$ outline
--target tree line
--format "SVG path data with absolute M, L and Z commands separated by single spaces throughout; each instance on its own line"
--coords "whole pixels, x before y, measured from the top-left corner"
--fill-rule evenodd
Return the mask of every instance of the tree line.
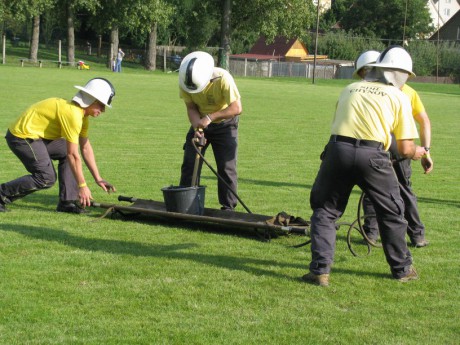
M 0 18 L 3 24 L 3 32 L 10 35 L 26 35 L 30 43 L 30 59 L 36 60 L 39 43 L 59 39 L 65 42 L 66 55 L 69 62 L 75 62 L 75 41 L 85 34 L 102 37 L 117 51 L 121 42 L 128 42 L 132 46 L 145 48 L 143 63 L 146 69 L 155 70 L 158 45 L 177 45 L 186 46 L 188 51 L 200 49 L 210 46 L 219 47 L 218 64 L 226 68 L 229 54 L 246 52 L 262 34 L 269 42 L 277 36 L 295 37 L 303 41 L 313 52 L 315 31 L 327 39 L 319 41 L 318 52 L 334 59 L 354 60 L 361 51 L 368 49 L 378 49 L 389 44 L 400 44 L 426 38 L 433 30 L 426 0 L 335 0 L 328 11 L 319 11 L 312 0 L 101 0 L 0 0 Z M 352 44 L 345 44 L 351 37 L 355 37 Z M 23 33 L 24 27 L 30 27 L 30 32 Z M 331 43 L 339 40 L 341 44 Z

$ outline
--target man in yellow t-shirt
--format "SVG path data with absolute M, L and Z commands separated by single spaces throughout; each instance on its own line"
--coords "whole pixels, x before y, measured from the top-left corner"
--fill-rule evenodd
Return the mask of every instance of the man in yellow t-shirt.
M 207 142 L 201 151 L 203 155 L 210 144 L 211 144 L 217 166 L 217 172 L 223 180 L 218 179 L 218 195 L 222 210 L 233 210 L 237 204 L 237 172 L 236 168 L 238 139 L 238 119 L 242 111 L 241 98 L 233 78 L 226 70 L 215 67 L 212 56 L 204 52 L 192 52 L 184 58 L 179 69 L 179 76 L 180 96 L 185 104 L 189 121 L 191 125 L 186 137 L 180 183 L 181 186 L 191 186 L 196 154 L 191 139 L 204 136 Z M 198 176 L 202 170 L 200 165 Z
M 311 220 L 311 250 L 312 256 L 308 273 L 301 278 L 305 281 L 322 286 L 329 286 L 329 276 L 334 258 L 336 235 L 336 223 L 345 211 L 353 187 L 357 185 L 369 196 L 375 207 L 385 256 L 393 277 L 401 282 L 417 279 L 418 275 L 412 265 L 412 257 L 405 240 L 407 223 L 403 216 L 403 201 L 400 195 L 398 182 L 387 151 L 391 143 L 391 134 L 394 133 L 400 155 L 407 158 L 413 157 L 415 153 L 414 139 L 419 136 L 412 116 L 409 100 L 398 88 L 404 84 L 408 77 L 407 71 L 412 69 L 412 61 L 405 49 L 390 53 L 391 63 L 382 62 L 369 72 L 365 80 L 351 84 L 344 89 L 339 98 L 331 128 L 331 136 L 321 156 L 322 162 L 310 194 L 310 203 L 313 213 Z
M 114 187 L 100 176 L 88 135 L 89 117 L 97 117 L 109 107 L 115 94 L 114 88 L 108 80 L 101 78 L 93 78 L 84 87 L 76 86 L 78 93 L 69 101 L 59 98 L 50 98 L 32 105 L 15 121 L 9 127 L 5 137 L 12 152 L 19 158 L 30 175 L 26 175 L 0 185 L 0 212 L 7 211 L 6 205 L 29 194 L 39 190 L 52 187 L 59 177 L 59 200 L 57 208 L 57 212 L 80 213 L 86 213 L 85 207 L 90 205 L 92 197 L 91 192 L 85 181 L 79 149 L 88 168 L 96 182 L 105 192 L 115 191 Z M 57 177 L 52 161 L 58 160 L 58 172 Z

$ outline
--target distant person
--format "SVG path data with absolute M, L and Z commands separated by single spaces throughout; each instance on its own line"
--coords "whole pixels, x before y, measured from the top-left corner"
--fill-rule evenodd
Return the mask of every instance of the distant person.
M 410 179 L 412 174 L 411 159 L 403 159 L 398 152 L 395 140 L 393 140 L 389 150 L 393 163 L 393 167 L 397 176 L 400 187 L 400 192 L 403 199 L 405 207 L 404 216 L 408 223 L 407 231 L 411 244 L 417 248 L 426 247 L 429 243 L 425 237 L 425 227 L 420 218 L 417 203 L 417 198 L 411 187 L 412 184 Z M 416 154 L 412 159 L 415 160 L 421 159 L 422 167 L 425 173 L 430 173 L 433 168 L 433 162 L 430 155 L 431 135 L 431 123 L 424 106 L 417 92 L 406 83 L 400 88 L 408 97 L 411 103 L 413 118 L 418 123 L 420 130 L 420 138 L 421 146 L 417 146 L 416 150 Z M 366 196 L 363 200 L 363 206 L 365 218 L 363 227 L 369 240 L 375 244 L 379 235 L 378 225 L 376 219 L 369 215 L 376 214 L 370 199 Z M 367 51 L 360 55 L 357 61 L 354 76 L 358 76 L 363 79 L 367 73 L 372 67 L 369 65 L 385 58 L 379 52 L 373 51 Z M 391 54 L 393 48 L 395 50 L 403 49 L 398 46 L 393 46 L 386 50 L 386 54 Z
M 390 51 L 366 76 L 364 80 L 348 85 L 342 92 L 337 103 L 329 140 L 321 156 L 322 162 L 310 194 L 310 205 L 313 211 L 311 219 L 311 260 L 308 273 L 301 278 L 305 281 L 322 286 L 329 286 L 329 276 L 333 265 L 337 232 L 336 223 L 344 213 L 353 188 L 356 184 L 368 195 L 374 204 L 385 256 L 393 278 L 403 283 L 419 278 L 412 264 L 412 257 L 405 240 L 407 223 L 404 219 L 403 199 L 400 195 L 399 186 L 387 151 L 392 143 L 391 133 L 395 134 L 399 154 L 403 157 L 412 158 L 416 153 L 414 138 L 418 137 L 417 128 L 411 113 L 410 102 L 400 89 L 406 81 L 412 69 L 412 61 L 410 55 L 403 49 Z
M 214 66 L 214 59 L 210 54 L 198 51 L 188 54 L 181 63 L 179 70 L 179 76 L 180 96 L 184 101 L 191 126 L 186 136 L 184 147 L 184 156 L 181 171 L 180 186 L 191 186 L 196 153 L 191 142 L 193 137 L 200 137 L 204 135 L 206 139 L 206 144 L 202 149 L 203 155 L 210 144 L 211 144 L 217 166 L 217 171 L 225 183 L 218 178 L 218 195 L 222 210 L 233 211 L 237 204 L 237 198 L 229 189 L 226 184 L 236 193 L 237 189 L 237 168 L 238 128 L 239 115 L 242 111 L 241 97 L 234 80 L 228 71 Z
M 121 72 L 122 68 L 121 67 L 122 61 L 125 55 L 125 54 L 120 47 L 118 50 L 116 61 L 115 68 L 114 72 Z
M 59 181 L 59 200 L 56 211 L 79 214 L 87 212 L 84 207 L 91 205 L 92 196 L 83 173 L 82 158 L 97 184 L 106 192 L 116 191 L 114 186 L 102 178 L 97 167 L 92 146 L 88 137 L 89 117 L 97 117 L 109 107 L 116 92 L 108 80 L 101 78 L 93 78 L 84 87 L 74 86 L 79 90 L 71 101 L 59 98 L 49 98 L 32 105 L 15 121 L 10 125 L 6 134 L 6 141 L 11 150 L 19 159 L 30 174 L 5 183 L 0 184 L 0 212 L 7 211 L 6 205 L 39 190 L 50 188 L 56 183 L 56 176 Z M 57 176 L 53 165 L 54 160 L 58 161 L 58 172 Z

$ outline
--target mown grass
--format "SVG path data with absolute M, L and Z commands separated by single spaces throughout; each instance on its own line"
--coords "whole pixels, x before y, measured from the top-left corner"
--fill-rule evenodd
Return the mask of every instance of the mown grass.
M 393 344 L 457 344 L 459 334 L 457 317 L 459 306 L 459 177 L 458 138 L 460 99 L 459 85 L 413 85 L 420 93 L 432 121 L 434 172 L 424 176 L 418 162 L 413 163 L 413 183 L 431 246 L 411 251 L 421 279 L 404 285 L 392 280 L 381 249 L 373 249 L 370 256 L 353 257 L 348 250 L 343 229 L 339 229 L 336 253 L 330 288 L 325 289 L 302 283 L 299 279 L 307 270 L 310 255 L 308 246 L 297 249 L 290 247 L 306 239 L 296 237 L 279 237 L 267 243 L 259 241 L 250 230 L 225 228 L 219 225 L 197 224 L 140 218 L 130 220 L 98 218 L 105 210 L 93 208 L 90 217 L 55 213 L 57 187 L 36 193 L 9 206 L 11 212 L 0 215 L 0 344 Z M 81 85 L 94 76 L 108 77 L 118 90 L 112 108 L 99 118 L 91 120 L 90 135 L 102 175 L 118 188 L 116 195 L 106 195 L 87 177 L 95 201 L 117 203 L 118 194 L 162 201 L 161 187 L 178 183 L 184 135 L 188 127 L 184 106 L 178 97 L 177 74 L 150 73 L 126 68 L 122 74 L 108 72 L 103 67 L 86 70 L 0 66 L 1 106 L 0 128 L 4 130 L 31 103 L 52 96 L 71 98 L 76 91 L 72 85 Z M 238 78 L 237 82 L 243 98 L 244 112 L 240 119 L 239 195 L 253 212 L 270 215 L 283 211 L 309 219 L 308 196 L 319 166 L 319 155 L 328 138 L 329 128 L 338 94 L 347 81 L 303 80 Z M 0 183 L 25 174 L 24 169 L 4 143 L 0 145 Z M 215 175 L 204 167 L 203 182 L 206 186 L 206 207 L 218 207 Z M 342 220 L 349 223 L 355 219 L 359 190 L 355 190 Z

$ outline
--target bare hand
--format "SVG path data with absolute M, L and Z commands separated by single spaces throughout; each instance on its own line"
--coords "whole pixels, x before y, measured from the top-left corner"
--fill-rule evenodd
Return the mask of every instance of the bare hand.
M 90 189 L 87 186 L 79 188 L 79 200 L 81 207 L 85 208 L 86 206 L 90 206 L 91 204 L 92 197 Z
M 110 183 L 107 181 L 103 179 L 95 182 L 104 190 L 104 191 L 108 193 L 115 192 L 116 192 L 116 188 Z
M 413 155 L 412 160 L 418 160 L 422 158 L 422 156 L 428 153 L 425 149 L 425 148 L 420 146 L 416 146 L 416 148 L 414 156 Z
M 428 157 L 422 157 L 421 162 L 422 167 L 424 170 L 425 174 L 426 174 L 430 173 L 433 169 L 434 164 L 433 161 L 430 156 L 426 156 Z
M 198 146 L 202 146 L 206 145 L 206 139 L 204 135 L 203 129 L 202 128 L 198 128 L 195 132 L 194 137 L 195 142 Z

